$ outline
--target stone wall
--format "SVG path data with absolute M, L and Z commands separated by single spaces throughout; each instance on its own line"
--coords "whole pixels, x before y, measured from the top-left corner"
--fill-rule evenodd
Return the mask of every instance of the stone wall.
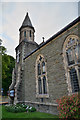
M 50 103 L 53 104 L 53 103 L 56 104 L 56 99 L 59 98 L 60 98 L 65 95 L 68 95 L 68 87 L 66 81 L 64 65 L 63 60 L 63 45 L 65 40 L 68 35 L 73 34 L 78 35 L 78 25 L 76 25 L 66 31 L 50 42 L 48 43 L 44 46 L 38 50 L 33 54 L 25 60 L 25 71 L 24 75 L 25 77 L 24 81 L 25 85 L 25 101 L 28 101 L 28 103 L 38 102 L 40 104 L 39 111 L 41 110 L 42 111 L 47 112 L 47 107 L 46 102 L 48 104 L 49 109 L 49 111 L 53 111 L 55 113 L 56 110 L 54 106 L 53 108 L 52 105 L 49 105 Z M 35 72 L 36 66 L 36 59 L 39 54 L 42 54 L 44 57 L 46 61 L 47 65 L 47 72 L 48 84 L 49 94 L 49 98 L 43 98 L 43 103 L 41 100 L 41 98 L 36 98 L 36 76 Z M 45 104 L 41 107 L 41 103 Z M 36 108 L 38 109 L 36 105 L 38 104 L 35 103 Z M 51 109 L 55 109 L 55 111 L 53 110 Z M 45 105 L 46 107 L 44 107 Z M 45 110 L 42 110 L 43 109 Z

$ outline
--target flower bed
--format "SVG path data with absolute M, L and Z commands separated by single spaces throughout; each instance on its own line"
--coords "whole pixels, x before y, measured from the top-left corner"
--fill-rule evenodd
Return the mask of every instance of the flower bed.
M 19 112 L 35 112 L 36 110 L 34 107 L 28 106 L 24 104 L 17 104 L 15 105 L 6 105 L 5 108 L 8 112 L 18 113 Z
M 80 118 L 80 93 L 75 93 L 77 94 L 74 94 L 70 96 L 64 96 L 60 99 L 57 99 L 57 103 L 59 104 L 58 108 L 59 112 L 59 117 L 62 118 Z

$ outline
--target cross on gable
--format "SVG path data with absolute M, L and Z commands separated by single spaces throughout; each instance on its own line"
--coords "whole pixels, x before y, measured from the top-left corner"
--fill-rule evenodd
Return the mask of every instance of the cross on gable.
M 46 38 L 42 37 L 44 43 L 44 39 Z
M 20 51 L 18 49 L 17 56 L 17 64 L 19 61 L 20 55 Z

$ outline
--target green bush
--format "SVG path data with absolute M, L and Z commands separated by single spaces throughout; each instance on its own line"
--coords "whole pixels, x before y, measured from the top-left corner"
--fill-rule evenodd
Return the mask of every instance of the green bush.
M 31 107 L 24 104 L 17 104 L 15 105 L 6 105 L 5 108 L 8 112 L 18 113 L 19 112 L 35 112 L 37 110 L 33 107 Z
M 10 105 L 11 106 L 7 106 L 5 107 L 8 112 L 18 113 L 19 112 L 25 112 L 26 110 L 26 109 L 20 106 Z
M 30 107 L 28 110 L 28 112 L 35 112 L 37 110 L 33 107 Z
M 64 96 L 60 99 L 57 99 L 57 103 L 59 104 L 58 108 L 59 112 L 59 117 L 62 118 L 80 118 L 80 93 L 75 93 L 77 94 L 74 94 L 70 96 Z
M 28 106 L 24 104 L 17 103 L 16 106 L 17 106 L 20 107 L 18 106 L 25 108 Z

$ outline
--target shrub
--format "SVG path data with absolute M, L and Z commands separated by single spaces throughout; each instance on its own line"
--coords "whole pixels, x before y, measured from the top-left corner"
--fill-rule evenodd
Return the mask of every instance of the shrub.
M 70 96 L 64 96 L 60 99 L 57 99 L 57 103 L 59 104 L 58 108 L 59 112 L 59 117 L 62 118 L 80 118 L 80 92 L 79 94 L 77 93 L 75 94 L 74 94 Z
M 8 112 L 18 113 L 19 112 L 35 112 L 37 110 L 33 107 L 31 107 L 24 104 L 17 104 L 15 105 L 6 105 L 5 108 Z
M 18 106 L 25 108 L 28 106 L 24 104 L 21 104 L 17 103 L 16 106 L 20 107 Z
M 33 107 L 30 107 L 28 110 L 28 112 L 35 112 L 37 110 Z
M 26 110 L 26 109 L 20 106 L 12 105 L 8 106 L 5 107 L 8 112 L 18 113 L 19 112 L 25 112 Z

